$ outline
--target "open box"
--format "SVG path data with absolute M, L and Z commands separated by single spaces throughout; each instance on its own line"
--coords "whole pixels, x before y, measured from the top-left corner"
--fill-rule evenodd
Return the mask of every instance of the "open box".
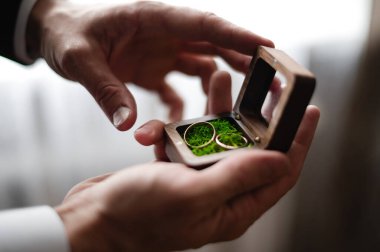
M 281 50 L 267 47 L 259 46 L 256 55 L 252 60 L 250 67 L 233 108 L 233 112 L 214 115 L 209 115 L 193 119 L 176 122 L 165 125 L 166 145 L 166 154 L 172 162 L 180 162 L 195 168 L 202 168 L 243 149 L 250 148 L 267 149 L 287 152 L 294 138 L 306 108 L 309 103 L 315 88 L 316 83 L 315 76 L 308 70 L 297 63 Z M 215 123 L 218 119 L 225 121 L 235 128 L 243 141 L 242 147 L 234 148 L 224 148 L 232 145 L 223 145 L 223 151 L 199 156 L 193 153 L 195 147 L 188 143 L 189 138 L 188 133 L 190 129 L 195 132 L 194 127 L 203 127 L 203 131 L 211 131 L 210 143 L 222 139 L 215 131 Z M 281 85 L 275 103 L 275 107 L 273 111 L 273 104 L 268 106 L 272 108 L 269 118 L 265 113 L 264 105 L 267 101 L 273 87 L 276 79 L 282 81 L 286 85 Z

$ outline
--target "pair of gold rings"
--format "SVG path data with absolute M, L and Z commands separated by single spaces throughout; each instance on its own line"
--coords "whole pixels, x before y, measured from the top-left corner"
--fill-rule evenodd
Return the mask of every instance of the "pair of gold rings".
M 215 139 L 216 144 L 225 149 L 230 150 L 239 148 L 244 147 L 249 144 L 247 138 L 237 133 L 223 133 L 216 135 L 216 130 L 214 126 L 210 123 L 205 121 L 200 121 L 202 122 L 197 122 L 192 124 L 187 127 L 184 133 L 184 140 L 187 145 L 193 149 L 197 149 L 205 147 L 212 143 Z M 190 144 L 188 141 L 188 136 L 195 133 L 195 134 L 204 135 L 212 136 L 205 139 L 200 138 L 198 142 Z M 198 128 L 197 127 L 202 125 L 207 127 L 201 127 L 201 130 L 198 132 L 194 131 Z

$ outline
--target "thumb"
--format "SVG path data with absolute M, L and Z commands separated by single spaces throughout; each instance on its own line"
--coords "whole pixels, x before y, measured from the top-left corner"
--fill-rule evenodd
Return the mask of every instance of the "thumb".
M 113 81 L 115 82 L 106 81 L 108 82 L 100 82 L 96 84 L 95 91 L 93 96 L 99 105 L 116 128 L 122 131 L 125 131 L 131 128 L 134 124 L 136 120 L 137 115 L 136 110 L 136 104 L 133 96 L 127 87 L 127 86 L 119 82 Z
M 229 200 L 240 195 L 257 189 L 276 180 L 280 177 L 288 173 L 290 169 L 290 162 L 283 153 L 273 151 L 253 150 L 248 150 L 231 156 L 215 164 L 210 168 L 203 170 L 204 174 L 203 178 L 207 181 L 201 184 L 208 188 L 203 188 L 203 191 L 212 194 L 216 204 Z
M 137 116 L 135 99 L 125 84 L 120 81 L 112 72 L 106 61 L 98 58 L 99 57 L 91 57 L 90 60 L 81 60 L 80 66 L 76 65 L 76 69 L 73 77 L 83 85 L 91 94 L 114 126 L 121 131 L 125 131 L 129 129 L 134 125 Z
M 165 161 L 169 161 L 165 151 L 165 147 L 164 128 L 165 124 L 161 121 L 157 120 L 151 120 L 140 127 L 135 131 L 134 135 L 136 140 L 141 144 L 147 146 L 154 145 L 154 150 L 157 160 Z

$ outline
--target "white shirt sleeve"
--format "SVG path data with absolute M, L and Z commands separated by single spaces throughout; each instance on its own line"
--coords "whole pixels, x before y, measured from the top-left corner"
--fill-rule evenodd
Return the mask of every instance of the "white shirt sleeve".
M 0 211 L 0 252 L 69 252 L 70 250 L 68 241 L 63 223 L 54 209 L 49 206 L 38 206 L 32 207 Z
M 26 38 L 25 40 L 26 33 L 26 29 L 29 16 L 31 11 L 37 0 L 23 0 L 20 6 L 16 22 L 15 30 L 14 35 L 14 43 L 15 55 L 22 61 L 26 63 L 30 64 L 34 62 L 34 60 L 30 58 L 27 52 L 26 45 Z

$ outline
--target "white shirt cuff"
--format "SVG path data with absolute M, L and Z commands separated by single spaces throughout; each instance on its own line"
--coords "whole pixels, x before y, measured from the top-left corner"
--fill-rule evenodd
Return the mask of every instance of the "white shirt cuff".
M 15 28 L 14 39 L 14 45 L 15 53 L 16 57 L 20 59 L 22 61 L 27 64 L 31 64 L 35 61 L 31 58 L 30 58 L 27 52 L 26 45 L 26 29 L 29 16 L 31 11 L 37 0 L 23 0 L 20 6 L 18 14 Z
M 69 245 L 64 226 L 62 221 L 54 209 L 48 206 L 37 206 L 10 210 L 0 211 L 0 252 L 7 252 L 69 252 L 70 250 Z

